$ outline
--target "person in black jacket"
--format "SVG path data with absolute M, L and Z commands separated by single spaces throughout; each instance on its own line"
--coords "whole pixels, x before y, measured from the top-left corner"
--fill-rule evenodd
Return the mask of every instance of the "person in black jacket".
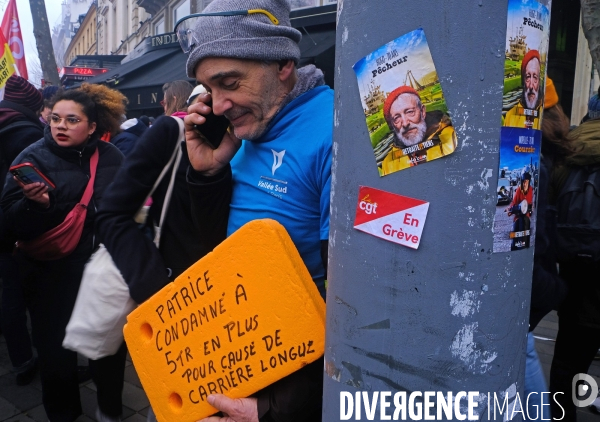
M 552 403 L 553 417 L 558 418 L 564 413 L 563 421 L 576 421 L 578 412 L 572 396 L 573 379 L 578 374 L 587 374 L 600 346 L 600 286 L 597 275 L 600 270 L 600 263 L 582 256 L 576 257 L 563 256 L 565 252 L 561 245 L 557 258 L 559 263 L 559 274 L 567 282 L 569 289 L 567 296 L 558 313 L 558 330 L 550 374 L 550 392 L 557 397 Z M 584 214 L 578 215 L 566 189 L 571 182 L 570 176 L 582 168 L 590 170 L 600 167 L 600 99 L 595 95 L 588 101 L 588 120 L 570 132 L 566 141 L 571 145 L 572 152 L 554 165 L 550 190 L 549 202 L 556 206 L 557 222 L 570 222 L 568 216 L 572 210 L 579 219 L 575 222 L 582 224 Z M 572 242 L 580 242 L 573 247 L 582 251 L 587 242 L 582 235 L 575 235 Z M 593 213 L 589 226 L 593 227 L 597 222 Z M 590 228 L 587 236 L 593 237 L 593 232 Z M 544 112 L 544 123 L 546 120 L 546 112 Z M 592 253 L 599 252 L 593 248 Z M 564 232 L 560 235 L 564 240 Z
M 37 364 L 27 326 L 26 303 L 20 277 L 17 263 L 12 254 L 16 240 L 8 228 L 3 228 L 3 217 L 0 216 L 0 252 L 0 275 L 3 285 L 1 311 L 2 329 L 5 335 L 10 360 L 16 374 L 16 384 L 21 385 L 27 385 L 32 381 L 36 372 Z M 4 181 L 11 163 L 22 150 L 42 138 L 43 134 L 43 125 L 38 119 L 36 113 L 41 107 L 43 101 L 42 96 L 36 88 L 23 78 L 13 74 L 6 82 L 4 98 L 0 103 L 0 196 L 3 188 Z
M 131 297 L 138 303 L 142 303 L 220 243 L 210 244 L 201 236 L 193 223 L 190 200 L 186 179 L 186 171 L 189 165 L 187 150 L 183 147 L 183 156 L 177 171 L 173 193 L 161 235 L 160 250 L 156 249 L 151 239 L 147 237 L 134 220 L 135 215 L 140 208 L 158 176 L 167 163 L 177 143 L 179 127 L 172 117 L 163 116 L 158 118 L 153 126 L 142 136 L 116 176 L 114 182 L 106 192 L 96 220 L 99 239 L 107 248 L 129 287 Z M 152 196 L 153 201 L 148 218 L 158 223 L 169 180 L 170 171 Z
M 153 126 L 145 131 L 124 162 L 114 181 L 106 192 L 96 220 L 96 226 L 100 241 L 104 244 L 128 284 L 131 297 L 138 303 L 142 303 L 218 245 L 225 238 L 209 239 L 203 237 L 193 221 L 190 196 L 186 179 L 186 171 L 190 164 L 185 146 L 179 143 L 180 128 L 175 119 L 185 117 L 185 112 L 175 112 L 176 117 L 163 116 L 158 118 Z M 160 245 L 158 250 L 152 241 L 138 226 L 134 218 L 176 148 L 182 148 L 182 158 L 177 168 L 172 193 L 165 220 L 161 229 Z M 147 223 L 159 223 L 172 169 L 171 167 L 152 195 L 152 202 Z M 152 411 L 147 420 L 155 420 Z
M 524 387 L 527 400 L 527 416 L 524 420 L 550 420 L 550 399 L 548 395 L 542 396 L 542 392 L 548 392 L 547 385 L 535 347 L 533 331 L 544 316 L 552 310 L 558 310 L 565 298 L 568 290 L 566 282 L 559 276 L 556 264 L 557 260 L 555 232 L 556 227 L 554 210 L 549 207 L 549 197 L 550 175 L 553 164 L 562 158 L 572 154 L 567 138 L 569 127 L 569 121 L 558 102 L 558 97 L 552 81 L 548 76 L 546 80 L 544 118 L 542 122 L 542 151 L 537 199 L 537 230 L 535 240 L 534 266 L 533 270 L 531 300 Z M 560 420 L 560 413 L 553 415 Z
M 215 242 L 207 242 L 194 225 L 191 213 L 191 203 L 186 180 L 186 171 L 189 165 L 186 147 L 182 148 L 182 158 L 177 171 L 167 217 L 161 230 L 160 247 L 158 251 L 151 239 L 140 229 L 134 219 L 162 170 L 164 169 L 178 144 L 179 126 L 174 118 L 183 118 L 187 113 L 178 111 L 172 117 L 166 116 L 159 117 L 153 126 L 144 133 L 124 162 L 113 183 L 106 192 L 96 220 L 96 226 L 100 242 L 104 244 L 129 286 L 131 297 L 138 303 L 142 303 L 215 247 L 224 237 Z M 153 222 L 158 223 L 170 177 L 170 170 L 153 193 L 148 220 L 149 226 Z
M 77 375 L 77 354 L 62 347 L 65 330 L 75 303 L 84 266 L 97 244 L 94 232 L 94 223 L 97 208 L 102 201 L 104 193 L 120 166 L 123 156 L 113 145 L 100 141 L 100 136 L 115 129 L 124 110 L 125 96 L 104 86 L 83 84 L 81 88 L 62 92 L 55 95 L 49 126 L 45 127 L 44 137 L 28 147 L 13 161 L 13 165 L 29 161 L 54 183 L 55 189 L 50 192 L 44 183 L 24 184 L 14 178 L 8 178 L 0 202 L 6 222 L 20 241 L 33 240 L 60 224 L 81 199 L 90 177 L 90 158 L 97 149 L 99 156 L 92 198 L 89 204 L 81 237 L 73 253 L 58 259 L 46 261 L 36 259 L 17 248 L 16 258 L 19 262 L 25 286 L 30 293 L 28 297 L 33 337 L 39 354 L 43 401 L 48 418 L 54 422 L 72 422 L 82 413 Z M 123 374 L 111 369 L 125 359 L 126 350 L 124 346 L 116 355 L 89 362 L 97 389 L 99 407 L 98 420 L 117 420 L 121 412 L 121 393 Z
M 6 82 L 4 97 L 0 104 L 0 139 L 0 173 L 1 177 L 0 190 L 1 195 L 9 166 L 19 153 L 27 147 L 42 138 L 44 127 L 36 114 L 43 104 L 43 99 L 38 90 L 25 79 L 13 74 Z

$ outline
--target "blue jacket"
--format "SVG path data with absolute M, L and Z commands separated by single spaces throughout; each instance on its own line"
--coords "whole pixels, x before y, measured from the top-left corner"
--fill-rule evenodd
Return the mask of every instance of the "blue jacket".
M 139 139 L 142 135 L 148 128 L 145 124 L 140 121 L 136 119 L 137 123 L 133 126 L 127 129 L 120 133 L 111 140 L 111 143 L 117 147 L 123 154 L 125 156 L 129 155 L 135 145 Z

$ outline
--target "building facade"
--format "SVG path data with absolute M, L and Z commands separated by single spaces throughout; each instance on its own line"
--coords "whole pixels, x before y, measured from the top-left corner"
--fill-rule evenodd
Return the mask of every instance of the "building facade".
M 103 84 L 120 91 L 128 98 L 128 116 L 135 117 L 143 114 L 156 117 L 164 112 L 160 102 L 163 96 L 161 87 L 167 82 L 180 79 L 196 82 L 185 74 L 185 64 L 188 56 L 182 52 L 172 28 L 177 19 L 196 11 L 181 1 L 163 4 L 154 16 L 141 24 L 139 34 L 130 34 L 129 45 L 125 39 L 117 49 L 122 55 L 102 55 L 97 57 L 121 57 L 119 65 L 109 69 L 91 78 L 88 82 Z M 301 54 L 299 66 L 313 64 L 324 71 L 326 83 L 333 87 L 334 80 L 336 3 L 321 4 L 320 0 L 310 0 L 311 4 L 318 1 L 318 6 L 297 8 L 291 11 L 290 18 L 292 26 L 302 31 L 304 35 L 299 45 Z M 84 71 L 75 67 L 91 64 L 96 56 L 76 56 L 71 69 L 65 69 L 64 74 L 75 80 L 81 80 L 82 76 L 70 74 L 66 71 Z M 102 40 L 101 17 L 98 16 L 98 46 L 108 42 L 105 36 Z M 144 3 L 144 9 L 138 4 L 138 11 L 153 7 L 151 3 Z M 144 36 L 147 30 L 160 32 L 159 34 Z M 143 36 L 140 42 L 134 46 L 133 38 Z M 108 6 L 119 5 L 119 0 L 114 0 Z M 106 68 L 106 60 L 101 67 Z M 116 22 L 121 19 L 116 15 Z M 310 4 L 305 0 L 303 4 Z M 197 1 L 194 7 L 198 7 Z
M 70 65 L 77 55 L 92 55 L 97 54 L 97 48 L 96 44 L 97 36 L 97 7 L 95 1 L 90 7 L 86 14 L 79 16 L 79 25 L 75 31 L 70 43 L 67 47 L 64 54 L 64 65 L 66 66 Z
M 165 33 L 173 32 L 175 23 L 183 17 L 192 13 L 200 13 L 213 0 L 170 0 L 165 4 L 164 0 L 136 0 L 136 3 L 152 15 L 150 26 L 151 35 L 159 35 Z M 335 0 L 290 0 L 292 10 L 303 8 L 321 6 L 338 2 Z
M 59 22 L 52 29 L 52 42 L 58 68 L 65 66 L 65 54 L 68 47 L 76 33 L 77 33 L 82 21 L 79 17 L 84 17 L 88 12 L 94 0 L 63 0 L 61 4 L 61 17 Z
M 109 54 L 128 55 L 147 37 L 172 33 L 176 22 L 183 17 L 192 13 L 199 13 L 213 0 L 64 0 L 62 23 L 55 28 L 53 38 L 56 57 L 60 67 L 68 65 L 75 56 L 85 54 L 111 55 Z M 292 10 L 334 4 L 337 0 L 291 0 Z M 83 33 L 78 30 L 84 25 Z
M 98 34 L 98 49 L 97 54 L 106 55 L 113 54 L 128 55 L 142 40 L 150 35 L 151 22 L 152 18 L 150 14 L 134 0 L 98 0 L 98 14 L 97 18 Z
M 137 57 L 136 52 L 145 41 L 176 43 L 173 32 L 176 21 L 190 13 L 199 13 L 213 0 L 63 0 L 63 17 L 59 26 L 55 27 L 53 41 L 59 67 L 69 64 L 76 56 L 93 54 L 106 55 L 123 55 L 128 56 L 127 60 Z M 571 0 L 554 0 L 552 4 L 550 40 L 550 48 L 548 60 L 548 73 L 553 79 L 558 90 L 562 105 L 574 124 L 578 124 L 587 111 L 587 101 L 597 90 L 600 83 L 598 72 L 594 70 L 587 42 L 581 29 L 579 3 Z M 336 4 L 336 0 L 290 0 L 293 10 Z

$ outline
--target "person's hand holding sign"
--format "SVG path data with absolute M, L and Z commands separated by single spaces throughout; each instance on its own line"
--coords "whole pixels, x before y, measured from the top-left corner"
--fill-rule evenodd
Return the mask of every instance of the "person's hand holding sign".
M 207 399 L 208 403 L 222 412 L 226 415 L 225 417 L 213 416 L 198 421 L 200 422 L 259 422 L 257 404 L 257 398 L 251 398 L 232 399 L 220 394 L 210 394 Z

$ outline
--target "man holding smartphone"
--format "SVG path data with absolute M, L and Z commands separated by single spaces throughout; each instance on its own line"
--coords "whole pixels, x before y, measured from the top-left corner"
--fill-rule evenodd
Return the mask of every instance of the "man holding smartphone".
M 281 223 L 288 231 L 318 288 L 324 298 L 326 277 L 333 114 L 333 91 L 324 84 L 323 73 L 312 65 L 298 69 L 300 32 L 290 26 L 290 6 L 286 0 L 215 0 L 200 14 L 192 15 L 178 22 L 175 29 L 185 51 L 190 53 L 187 65 L 188 76 L 196 78 L 209 92 L 199 96 L 199 101 L 190 107 L 186 119 L 186 138 L 191 167 L 187 174 L 196 219 L 206 236 L 216 238 L 228 236 L 248 221 L 261 218 L 272 218 Z M 248 398 L 233 400 L 221 395 L 210 395 L 207 401 L 230 416 L 228 421 L 313 421 L 321 419 L 323 363 L 322 358 Z M 202 127 L 211 113 L 228 118 L 230 126 L 216 149 L 202 134 L 206 132 Z M 215 415 L 205 421 L 221 421 Z

